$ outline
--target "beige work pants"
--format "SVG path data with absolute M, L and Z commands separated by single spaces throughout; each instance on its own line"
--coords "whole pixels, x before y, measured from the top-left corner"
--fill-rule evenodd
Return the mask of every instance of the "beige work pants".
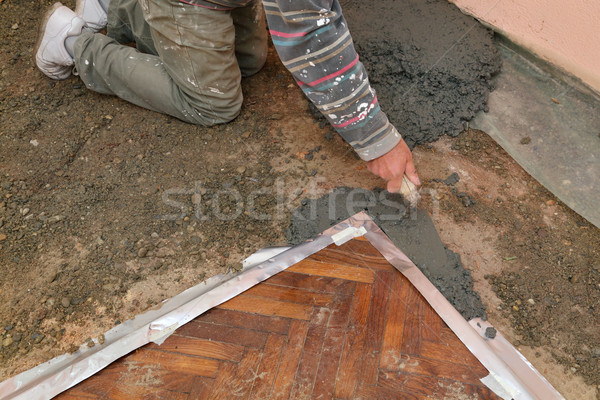
M 208 126 L 230 121 L 238 115 L 242 104 L 241 77 L 251 75 L 259 71 L 265 62 L 267 50 L 267 35 L 262 4 L 256 1 L 245 7 L 225 11 L 208 9 L 183 3 L 176 0 L 112 0 L 108 12 L 107 35 L 84 32 L 76 42 L 74 54 L 76 70 L 87 87 L 100 93 L 113 94 L 142 107 L 170 115 L 187 122 Z M 136 47 L 126 46 L 127 43 L 135 43 Z

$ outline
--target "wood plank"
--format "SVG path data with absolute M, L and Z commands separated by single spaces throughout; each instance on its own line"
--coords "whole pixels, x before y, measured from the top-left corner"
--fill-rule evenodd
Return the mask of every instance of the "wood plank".
M 165 370 L 193 375 L 198 375 L 208 377 L 215 377 L 219 366 L 219 362 L 215 360 L 175 353 L 170 353 L 154 350 L 140 349 L 127 358 L 131 362 L 135 362 L 148 365 L 155 365 Z
M 336 378 L 339 367 L 340 358 L 345 339 L 346 330 L 348 325 L 352 299 L 346 296 L 338 296 L 334 303 L 324 339 L 323 347 L 314 385 L 312 398 L 320 398 L 327 399 L 332 398 L 335 388 Z
M 310 260 L 327 263 L 357 267 L 379 270 L 394 270 L 395 268 L 391 265 L 380 255 L 375 256 L 362 254 L 363 253 L 350 253 L 352 258 L 349 258 L 349 253 L 338 249 L 330 249 L 328 248 L 316 253 L 306 259 Z
M 366 242 L 370 241 L 364 236 L 358 236 L 360 237 L 356 237 L 351 240 L 353 241 L 368 241 Z
M 75 388 L 69 390 L 60 394 L 53 398 L 55 400 L 94 400 L 102 398 L 92 394 L 88 394 L 84 392 L 76 390 L 72 390 Z
M 379 375 L 378 384 L 382 387 L 404 392 L 419 398 L 445 398 L 443 395 L 445 392 L 440 385 L 440 383 L 444 382 L 435 377 L 409 374 L 401 372 L 382 371 Z
M 312 275 L 330 277 L 359 282 L 372 283 L 375 275 L 374 271 L 364 268 L 323 263 L 306 259 L 286 269 L 291 272 L 302 273 Z
M 251 394 L 249 398 L 255 400 L 261 400 L 270 398 L 273 384 L 284 347 L 286 338 L 280 335 L 270 334 L 265 345 L 262 361 L 257 372 L 257 377 L 252 388 Z
M 349 317 L 348 329 L 346 333 L 346 339 L 342 351 L 339 370 L 337 374 L 335 390 L 335 398 L 351 399 L 357 386 L 360 374 L 360 366 L 363 356 L 363 350 L 365 346 L 366 329 L 373 291 L 373 285 L 358 282 Z
M 321 293 L 294 288 L 285 287 L 263 283 L 264 284 L 257 285 L 243 293 L 250 296 L 268 298 L 281 301 L 297 303 L 314 306 L 325 307 L 330 307 L 333 301 L 334 295 L 326 293 Z
M 441 318 L 429 304 L 425 302 L 422 307 L 423 314 L 424 316 L 422 328 L 422 339 L 425 341 L 438 342 L 440 339 L 442 322 Z
M 471 366 L 474 372 L 482 377 L 486 376 L 489 372 L 487 370 L 454 333 L 448 328 L 441 331 L 440 343 L 446 346 L 452 354 L 452 358 L 462 358 L 464 363 Z
M 195 376 L 193 380 L 191 389 L 187 400 L 205 400 L 209 398 L 215 380 L 205 377 Z
M 401 348 L 401 353 L 412 355 L 419 355 L 421 351 L 421 343 L 422 339 L 421 334 L 421 329 L 422 321 L 424 318 L 421 307 L 426 301 L 413 285 L 407 282 L 409 289 L 408 293 L 405 299 L 406 303 L 406 312 L 404 326 L 404 331 Z
M 407 374 L 400 372 L 381 372 L 379 378 L 379 385 L 384 388 L 400 391 L 421 399 L 453 399 L 457 398 L 464 399 L 499 399 L 496 395 L 480 383 L 479 385 L 466 384 L 458 381 L 441 379 L 435 377 Z
M 190 392 L 194 375 L 170 371 L 160 366 L 133 361 L 128 359 L 121 362 L 113 363 L 110 368 L 105 369 L 89 379 L 90 383 L 95 377 L 108 379 L 111 382 L 118 382 L 125 385 L 154 387 L 171 391 Z
M 212 388 L 211 392 L 208 398 L 211 400 L 218 400 L 230 398 L 230 389 L 229 383 L 234 379 L 237 372 L 238 364 L 236 363 L 225 362 L 221 362 L 220 367 Z
M 369 256 L 373 258 L 377 258 L 381 259 L 385 261 L 385 259 L 377 249 L 367 240 L 365 241 L 351 240 L 339 246 L 336 246 L 334 249 L 348 254 L 354 256 L 358 254 L 360 255 Z
M 426 400 L 421 397 L 419 397 L 400 391 L 393 389 L 383 388 L 379 386 L 373 385 L 363 385 L 365 384 L 359 386 L 356 392 L 356 399 L 367 400 Z
M 336 278 L 309 275 L 290 272 L 287 270 L 279 273 L 266 280 L 270 284 L 297 288 L 310 291 L 338 294 L 344 294 L 348 295 L 354 292 L 355 282 Z
M 467 357 L 461 352 L 455 352 L 452 348 L 445 344 L 426 341 L 423 341 L 421 348 L 421 357 L 437 360 L 447 361 L 471 367 L 475 373 L 483 377 L 487 375 L 488 373 L 487 369 L 471 354 Z
M 196 319 L 178 328 L 177 333 L 182 336 L 186 336 L 206 339 L 256 348 L 262 348 L 268 335 L 267 333 L 254 330 L 237 328 L 223 325 L 203 322 L 201 319 Z
M 298 365 L 306 336 L 308 329 L 308 321 L 295 320 L 291 322 L 289 335 L 287 344 L 284 349 L 275 380 L 271 397 L 272 400 L 289 398 L 294 378 Z
M 138 386 L 133 386 L 120 384 L 112 387 L 110 391 L 102 398 L 107 398 L 111 400 L 130 400 L 139 399 L 158 400 L 162 399 L 183 400 L 188 400 L 188 394 L 186 393 L 176 392 L 160 389 Z
M 79 399 L 79 400 L 83 399 L 87 400 L 88 399 L 101 399 L 100 395 L 97 395 L 93 393 L 87 393 L 91 388 L 90 386 L 85 384 L 84 381 L 62 393 L 53 398 L 53 400 L 72 400 Z M 104 389 L 103 391 L 104 395 L 106 392 Z
M 398 271 L 378 271 L 373 290 L 373 294 L 367 322 L 365 345 L 363 361 L 361 368 L 361 380 L 363 384 L 370 385 L 375 384 L 377 380 L 379 361 L 381 353 L 384 333 L 386 325 L 386 320 L 388 309 L 389 295 L 390 289 L 394 282 L 395 278 L 400 276 Z
M 237 398 L 246 399 L 249 395 L 256 377 L 256 371 L 257 371 L 262 358 L 262 350 L 258 349 L 247 349 L 247 350 L 238 366 L 236 376 L 226 384 L 229 386 L 229 391 L 228 398 Z
M 323 347 L 323 343 L 331 313 L 330 309 L 319 307 L 315 307 L 310 321 L 304 346 L 295 377 L 290 399 L 307 399 L 311 397 Z
M 312 312 L 312 306 L 257 297 L 241 294 L 218 306 L 217 308 L 240 311 L 270 316 L 270 315 L 288 318 L 304 320 L 309 320 Z
M 280 334 L 287 335 L 289 328 L 290 320 L 286 318 L 282 318 L 278 317 L 257 315 L 238 311 L 213 308 L 197 318 L 203 322 L 207 322 L 230 326 L 267 332 L 271 332 Z
M 464 385 L 464 390 L 466 395 L 470 398 L 476 399 L 495 400 L 500 400 L 502 399 L 485 386 L 482 384 L 478 385 Z
M 83 399 L 92 398 L 96 399 L 105 398 L 110 389 L 117 383 L 120 378 L 118 373 L 106 374 L 101 377 L 99 373 L 88 378 L 77 385 L 59 395 L 54 399 L 69 398 L 76 398 Z M 106 371 L 107 368 L 101 371 L 102 372 Z
M 380 367 L 384 369 L 393 370 L 397 370 L 399 365 L 402 345 L 404 334 L 406 316 L 407 312 L 407 307 L 406 298 L 410 290 L 411 286 L 407 279 L 396 273 L 396 277 L 390 289 L 389 300 L 389 306 L 387 316 L 387 322 L 383 336 L 383 343 L 381 353 Z
M 399 371 L 395 371 L 381 370 L 390 374 L 396 373 L 401 374 L 415 374 L 433 377 L 437 378 L 454 380 L 465 383 L 478 385 L 480 378 L 472 371 L 471 367 L 446 361 L 435 360 L 414 356 L 403 355 L 400 365 Z
M 160 345 L 150 343 L 146 348 L 155 350 L 173 352 L 210 358 L 229 361 L 240 361 L 244 352 L 244 347 L 242 346 L 229 343 L 218 342 L 210 340 L 184 336 L 175 333 L 166 339 L 164 343 Z

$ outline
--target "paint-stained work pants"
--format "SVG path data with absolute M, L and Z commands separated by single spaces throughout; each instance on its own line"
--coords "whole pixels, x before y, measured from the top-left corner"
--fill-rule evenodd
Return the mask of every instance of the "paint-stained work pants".
M 259 71 L 265 62 L 267 50 L 267 35 L 262 4 L 257 0 L 248 6 L 227 11 L 216 10 L 190 5 L 174 0 L 111 0 L 108 12 L 107 35 L 84 32 L 75 43 L 74 52 L 76 70 L 87 87 L 100 93 L 113 94 L 142 107 L 170 115 L 187 122 L 208 126 L 231 121 L 239 114 L 242 102 L 241 77 L 251 75 Z M 121 45 L 126 43 L 135 43 L 137 48 Z

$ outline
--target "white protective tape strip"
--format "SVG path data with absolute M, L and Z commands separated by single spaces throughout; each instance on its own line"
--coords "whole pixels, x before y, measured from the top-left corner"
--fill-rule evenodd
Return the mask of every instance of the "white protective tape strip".
M 367 232 L 364 227 L 355 228 L 357 227 L 349 227 L 338 233 L 333 235 L 332 238 L 333 242 L 338 246 L 340 246 L 345 243 L 352 239 L 365 235 Z
M 511 369 L 515 375 L 519 376 L 530 391 L 534 391 L 541 399 L 556 400 L 565 399 L 537 370 L 501 333 L 495 330 L 495 337 L 492 339 L 486 337 L 486 330 L 493 327 L 490 323 L 479 318 L 476 318 L 469 321 L 470 326 L 485 340 L 488 345 Z M 533 383 L 534 387 L 529 388 Z
M 479 380 L 496 394 L 504 400 L 510 400 L 514 398 L 514 394 L 510 390 L 511 388 L 507 386 L 503 379 L 498 377 L 495 373 L 490 373 L 489 375 Z

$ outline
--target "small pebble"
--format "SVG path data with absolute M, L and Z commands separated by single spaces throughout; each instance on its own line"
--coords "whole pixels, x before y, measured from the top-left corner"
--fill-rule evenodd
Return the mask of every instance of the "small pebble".
M 67 297 L 63 297 L 61 300 L 61 305 L 65 308 L 69 307 L 69 306 L 71 303 L 71 299 Z
M 487 327 L 485 331 L 485 335 L 487 338 L 494 339 L 496 336 L 497 332 L 495 328 L 491 327 Z

